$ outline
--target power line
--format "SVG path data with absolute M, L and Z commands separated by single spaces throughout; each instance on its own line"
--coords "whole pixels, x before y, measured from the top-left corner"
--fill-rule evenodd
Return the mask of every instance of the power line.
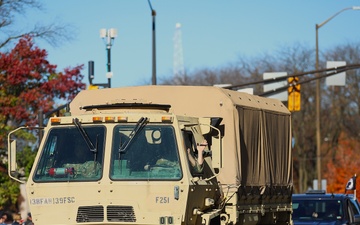
M 224 87 L 224 88 L 229 89 L 233 89 L 252 85 L 259 84 L 266 84 L 283 81 L 286 80 L 291 77 L 299 77 L 311 74 L 321 73 L 326 72 L 326 74 L 322 75 L 320 75 L 317 77 L 307 79 L 300 82 L 297 82 L 297 84 L 302 84 L 310 82 L 315 80 L 320 79 L 340 73 L 344 72 L 348 70 L 356 69 L 360 68 L 360 64 L 352 64 L 348 65 L 342 66 L 337 67 L 315 70 L 299 73 L 287 75 L 269 79 L 265 79 L 257 81 L 241 84 Z M 282 87 L 277 88 L 270 91 L 265 92 L 259 95 L 260 96 L 267 96 L 285 91 L 286 91 L 288 87 L 289 87 L 295 84 L 289 84 L 289 85 Z

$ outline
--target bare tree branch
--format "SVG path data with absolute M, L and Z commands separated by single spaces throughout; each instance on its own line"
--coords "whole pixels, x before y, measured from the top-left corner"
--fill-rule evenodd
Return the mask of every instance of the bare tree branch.
M 24 25 L 18 25 L 15 19 L 21 16 L 26 17 L 26 11 L 32 9 L 43 11 L 44 10 L 42 4 L 37 0 L 0 0 L 0 48 L 4 47 L 13 41 L 28 35 L 32 36 L 34 38 L 39 38 L 44 40 L 51 45 L 56 46 L 63 42 L 71 40 L 72 36 L 69 35 L 72 28 L 70 25 L 64 25 L 60 24 L 57 21 L 49 24 L 35 24 L 32 28 L 24 27 Z

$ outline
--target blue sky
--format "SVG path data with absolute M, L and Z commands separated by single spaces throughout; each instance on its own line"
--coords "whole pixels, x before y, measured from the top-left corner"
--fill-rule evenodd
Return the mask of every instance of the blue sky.
M 165 0 L 151 0 L 152 7 L 157 11 L 156 25 L 157 79 L 159 84 L 163 77 L 171 77 L 173 73 L 174 36 L 176 23 L 181 23 L 182 43 L 184 67 L 187 71 L 191 71 L 203 68 L 219 68 L 235 62 L 239 56 L 254 57 L 273 52 L 284 46 L 291 46 L 298 43 L 315 48 L 315 24 L 320 24 L 340 10 L 353 6 L 360 6 L 360 2 L 352 0 L 295 0 L 291 1 L 279 0 L 258 1 L 232 0 L 221 1 L 209 0 L 183 0 L 179 1 Z M 152 66 L 152 20 L 150 8 L 147 0 L 112 0 L 100 1 L 78 0 L 74 1 L 63 0 L 61 1 L 44 1 L 44 11 L 29 12 L 26 16 L 27 23 L 39 21 L 48 22 L 59 21 L 65 24 L 71 24 L 76 30 L 73 35 L 74 40 L 62 44 L 56 47 L 51 46 L 43 42 L 37 42 L 38 46 L 47 50 L 49 54 L 48 59 L 53 64 L 57 64 L 59 71 L 66 67 L 84 64 L 84 81 L 88 84 L 88 61 L 92 59 L 95 63 L 95 83 L 106 83 L 107 60 L 105 44 L 99 35 L 99 29 L 104 28 L 116 28 L 119 32 L 111 49 L 112 77 L 112 87 L 131 86 L 151 84 Z M 358 25 L 360 20 L 360 10 L 346 10 L 319 29 L 319 47 L 321 52 L 336 45 L 360 40 L 360 29 Z

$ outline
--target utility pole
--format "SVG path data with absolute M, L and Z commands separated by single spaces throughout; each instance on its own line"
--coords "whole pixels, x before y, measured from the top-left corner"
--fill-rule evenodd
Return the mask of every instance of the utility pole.
M 322 181 L 321 174 L 321 167 L 322 169 L 321 162 L 321 132 L 320 121 L 321 111 L 320 113 L 321 107 L 321 94 L 320 79 L 316 79 L 316 118 L 315 122 L 316 126 L 316 147 L 317 145 L 316 153 L 317 170 L 318 190 L 321 190 L 323 188 L 321 182 Z M 360 6 L 355 6 L 351 7 L 348 7 L 341 10 L 337 12 L 323 22 L 315 25 L 316 37 L 316 57 L 315 68 L 318 72 L 319 68 L 319 45 L 318 30 L 327 23 L 341 13 L 348 10 L 360 10 Z M 315 76 L 319 78 L 319 74 L 317 72 Z

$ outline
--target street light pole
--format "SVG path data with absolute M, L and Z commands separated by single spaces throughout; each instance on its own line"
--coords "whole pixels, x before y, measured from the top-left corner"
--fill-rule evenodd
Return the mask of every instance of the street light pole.
M 149 6 L 151 10 L 152 20 L 152 85 L 156 85 L 157 84 L 156 77 L 156 28 L 155 26 L 156 12 L 152 7 L 150 0 L 148 0 Z
M 111 66 L 111 48 L 113 44 L 115 37 L 117 37 L 117 30 L 113 28 L 107 30 L 105 29 L 101 29 L 100 32 L 100 37 L 106 41 L 107 59 L 107 73 L 106 75 L 108 79 L 108 88 L 112 87 L 111 86 L 111 78 L 113 74 L 112 75 Z
M 317 79 L 316 80 L 316 142 L 317 150 L 316 154 L 317 172 L 317 180 L 318 190 L 322 190 L 321 179 L 321 142 L 320 121 L 320 101 L 321 97 L 320 86 L 320 74 L 317 72 L 316 75 Z M 315 68 L 316 66 L 316 71 L 320 70 L 319 69 L 319 56 L 318 35 L 318 30 L 332 19 L 341 13 L 347 10 L 360 10 L 360 6 L 354 6 L 352 7 L 348 7 L 341 10 L 336 13 L 323 22 L 319 24 L 316 24 L 316 63 Z

